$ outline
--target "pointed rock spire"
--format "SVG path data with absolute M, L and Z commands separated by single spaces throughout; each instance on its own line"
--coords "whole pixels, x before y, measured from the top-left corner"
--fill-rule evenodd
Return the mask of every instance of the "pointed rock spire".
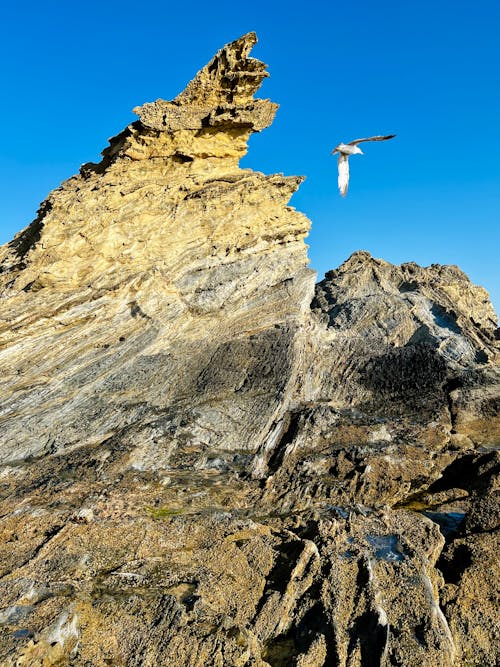
M 221 128 L 242 127 L 257 132 L 269 126 L 273 121 L 278 105 L 268 100 L 254 99 L 254 95 L 259 88 L 263 79 L 269 76 L 266 70 L 266 64 L 247 55 L 257 41 L 256 33 L 251 32 L 224 46 L 173 101 L 159 100 L 136 107 L 134 111 L 146 127 L 162 131 L 195 130 L 217 127 Z

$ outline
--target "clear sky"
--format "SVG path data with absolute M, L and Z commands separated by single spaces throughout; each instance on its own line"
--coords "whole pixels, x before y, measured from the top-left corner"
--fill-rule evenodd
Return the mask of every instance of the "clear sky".
M 274 125 L 250 140 L 250 152 L 241 165 L 269 173 L 302 174 L 308 177 L 291 202 L 314 222 L 309 240 L 311 265 L 321 276 L 360 248 L 394 263 L 409 262 L 458 264 L 477 283 L 487 287 L 499 311 L 500 189 L 500 0 L 381 0 L 228 2 L 96 0 L 54 1 L 13 0 L 3 5 L 0 26 L 1 77 L 0 212 L 0 243 L 4 243 L 33 219 L 40 202 L 63 180 L 77 172 L 81 162 L 96 161 L 109 138 L 135 119 L 132 107 L 159 98 L 172 99 L 223 44 L 253 29 L 260 39 L 252 54 L 268 63 L 270 75 L 259 94 L 281 104 Z M 391 142 L 366 145 L 366 155 L 351 158 L 351 185 L 345 200 L 337 192 L 336 160 L 328 153 L 338 142 L 379 133 L 398 133 Z

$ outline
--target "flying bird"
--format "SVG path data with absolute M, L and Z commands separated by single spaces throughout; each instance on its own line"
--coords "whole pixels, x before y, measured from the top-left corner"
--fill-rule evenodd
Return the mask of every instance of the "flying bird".
M 349 166 L 348 159 L 350 155 L 359 154 L 364 154 L 358 146 L 359 143 L 371 141 L 382 141 L 391 139 L 396 136 L 394 133 L 390 135 L 379 135 L 355 140 L 348 143 L 341 143 L 331 151 L 332 155 L 338 152 L 338 185 L 341 195 L 345 196 L 348 190 L 349 178 Z

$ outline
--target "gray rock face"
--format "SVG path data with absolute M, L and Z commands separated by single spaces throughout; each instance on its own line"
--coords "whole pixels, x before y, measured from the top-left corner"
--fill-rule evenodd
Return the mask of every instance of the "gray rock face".
M 253 97 L 266 73 L 264 64 L 247 56 L 256 37 L 251 33 L 224 47 L 176 99 L 138 106 L 139 119 L 111 141 L 100 164 L 87 166 L 49 195 L 33 224 L 0 250 L 0 665 L 11 666 L 83 665 L 310 667 L 495 665 L 499 653 L 495 627 L 498 573 L 499 349 L 495 315 L 486 294 L 455 267 L 394 266 L 360 251 L 315 287 L 304 242 L 310 222 L 286 203 L 302 179 L 239 169 L 249 134 L 270 125 L 277 105 Z

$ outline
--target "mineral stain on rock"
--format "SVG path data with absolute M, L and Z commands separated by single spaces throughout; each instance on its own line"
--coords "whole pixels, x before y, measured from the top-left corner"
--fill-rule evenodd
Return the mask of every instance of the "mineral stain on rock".
M 377 559 L 394 562 L 398 562 L 403 560 L 403 552 L 398 539 L 397 535 L 367 535 L 366 539 L 372 549 L 374 557 Z
M 0 250 L 0 664 L 5 667 L 64 665 L 310 667 L 495 665 L 498 657 L 495 597 L 498 593 L 499 348 L 496 316 L 485 292 L 454 266 L 393 265 L 358 251 L 316 286 L 304 241 L 311 222 L 287 204 L 302 178 L 263 174 L 238 167 L 250 136 L 271 124 L 278 105 L 253 97 L 266 75 L 266 65 L 248 55 L 257 38 L 252 32 L 223 47 L 175 100 L 150 102 L 135 109 L 139 119 L 111 140 L 100 164 L 88 164 L 48 196 L 33 223 Z

